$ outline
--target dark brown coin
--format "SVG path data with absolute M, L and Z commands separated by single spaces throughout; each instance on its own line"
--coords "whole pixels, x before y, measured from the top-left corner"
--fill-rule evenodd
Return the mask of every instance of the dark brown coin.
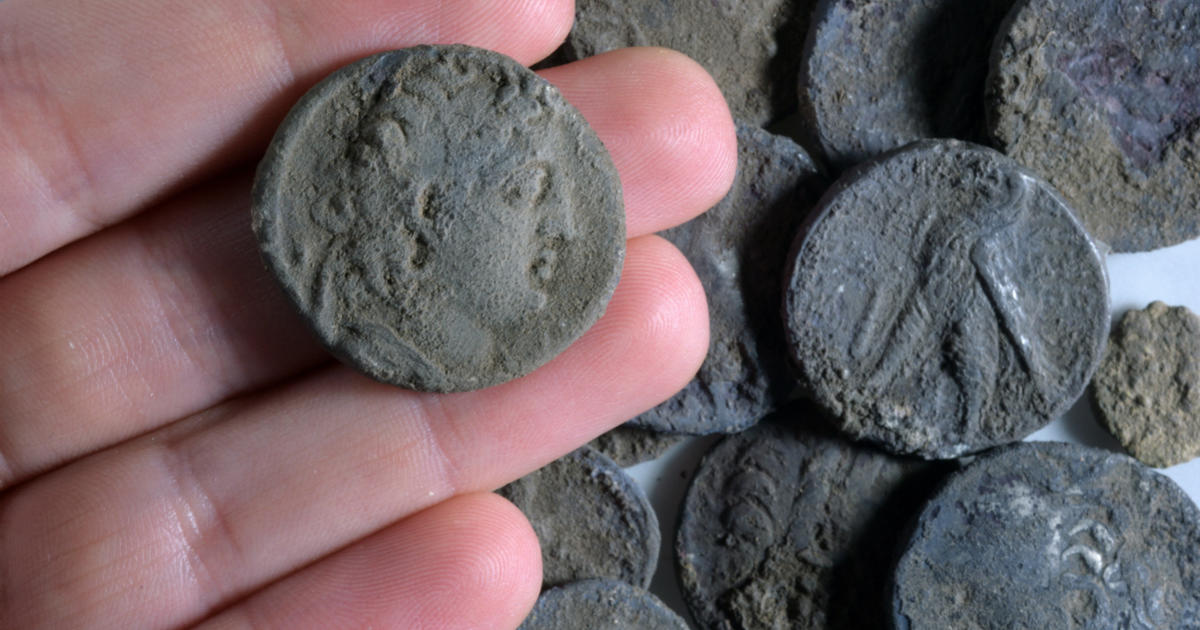
M 1141 251 L 1171 245 L 1200 235 L 1200 170 L 1196 167 L 1200 145 L 1200 3 L 1190 0 L 1028 0 L 1014 10 L 996 43 L 993 73 L 989 80 L 990 126 L 999 148 L 1044 177 L 1068 198 L 1091 233 L 1118 252 Z
M 627 467 L 658 458 L 669 449 L 687 438 L 683 435 L 662 433 L 657 431 L 635 427 L 627 424 L 618 427 L 596 438 L 589 445 L 611 458 L 621 467 Z
M 303 97 L 283 122 L 259 167 L 253 194 L 254 228 L 268 265 L 330 351 L 375 379 L 414 389 L 440 392 L 478 389 L 527 374 L 560 352 L 600 317 L 618 279 L 624 251 L 624 217 L 617 173 L 602 144 L 577 111 L 551 85 L 502 54 L 462 46 L 422 47 L 378 54 L 337 70 Z
M 804 111 L 829 162 L 839 170 L 918 139 L 951 137 L 977 141 L 984 137 L 984 86 L 991 43 L 1001 21 L 1015 0 L 822 0 L 814 11 L 800 74 L 800 108 Z
M 518 630 L 688 630 L 687 623 L 649 592 L 622 582 L 609 580 L 586 580 L 547 590 L 539 598 L 530 614 Z
M 683 504 L 676 545 L 680 579 L 687 604 L 700 627 L 706 630 L 766 630 L 798 628 L 853 630 L 885 627 L 892 552 L 900 542 L 901 523 L 915 516 L 923 502 L 950 466 L 890 456 L 864 445 L 799 429 L 797 425 L 815 421 L 793 411 L 780 419 L 791 426 L 766 422 L 721 441 L 703 458 Z
M 1177 485 L 1128 457 L 1076 445 L 1036 442 L 1005 446 L 983 456 L 952 477 L 923 510 L 896 568 L 893 598 L 894 628 L 901 630 L 968 628 L 981 630 L 1048 629 L 1130 630 L 1134 629 L 1193 630 L 1200 628 L 1200 511 Z
M 576 0 L 576 20 L 564 46 L 564 58 L 572 61 L 626 46 L 660 46 L 680 51 L 697 61 L 711 74 L 722 91 L 734 116 L 757 126 L 762 126 L 796 111 L 795 80 L 812 0 Z
M 1131 310 L 1125 313 L 1110 338 L 1107 350 L 1093 381 L 1093 391 L 1100 420 L 1132 456 L 1151 466 L 1166 467 L 1186 462 L 1200 455 L 1200 318 L 1185 307 L 1171 307 L 1156 301 L 1143 310 Z
M 730 192 L 721 202 L 694 220 L 661 233 L 684 253 L 698 274 L 708 299 L 710 318 L 710 344 L 708 354 L 695 379 L 673 397 L 630 421 L 630 425 L 667 432 L 694 434 L 726 433 L 742 430 L 790 398 L 796 383 L 789 366 L 779 314 L 781 274 L 792 236 L 826 183 L 812 159 L 794 141 L 742 123 L 738 125 L 738 175 Z
M 1100 254 L 1069 209 L 1050 187 L 1006 157 L 990 149 L 956 141 L 918 142 L 848 172 L 822 201 L 813 222 L 797 241 L 784 302 L 787 333 L 804 384 L 849 437 L 874 441 L 892 452 L 935 458 L 953 457 L 1021 438 L 1059 416 L 1078 398 L 1100 359 L 1108 325 L 1108 284 Z
M 644 492 L 614 461 L 590 447 L 585 446 L 500 489 L 498 493 L 512 502 L 526 515 L 533 527 L 541 545 L 544 586 L 554 586 L 587 578 L 611 578 L 648 588 L 657 563 L 660 546 L 660 533 L 657 518 Z

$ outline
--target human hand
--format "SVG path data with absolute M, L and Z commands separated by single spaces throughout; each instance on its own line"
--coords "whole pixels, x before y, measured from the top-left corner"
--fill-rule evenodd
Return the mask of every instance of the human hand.
M 249 190 L 253 166 L 281 117 L 303 91 L 336 67 L 373 52 L 423 43 L 464 43 L 495 49 L 528 64 L 553 51 L 569 29 L 573 8 L 569 0 L 250 0 L 5 0 L 0 3 L 0 276 L 0 622 L 6 628 L 312 627 L 501 628 L 518 625 L 540 587 L 539 551 L 532 531 L 516 509 L 488 491 L 528 472 L 667 397 L 691 377 L 708 346 L 703 292 L 681 254 L 650 233 L 685 220 L 717 201 L 732 180 L 735 158 L 734 128 L 716 86 L 698 66 L 677 54 L 651 48 L 619 51 L 543 72 L 588 119 L 611 152 L 624 186 L 630 240 L 622 279 L 604 317 L 562 355 L 525 378 L 482 391 L 448 395 L 420 394 L 377 384 L 330 360 L 263 269 L 249 225 Z

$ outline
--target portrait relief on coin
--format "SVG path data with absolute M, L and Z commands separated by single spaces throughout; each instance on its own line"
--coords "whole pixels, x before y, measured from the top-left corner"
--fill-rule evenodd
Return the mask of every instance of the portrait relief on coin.
M 1149 250 L 1200 236 L 1200 173 L 1195 166 L 1200 145 L 1200 4 L 1187 0 L 1145 2 L 1138 0 L 1029 0 L 1013 11 L 996 42 L 988 88 L 990 132 L 1001 149 L 1058 187 L 1077 210 L 1090 232 L 1119 252 Z
M 281 128 L 259 172 L 256 188 L 256 226 L 266 258 L 323 341 L 336 353 L 379 380 L 432 391 L 475 389 L 522 375 L 554 356 L 599 316 L 619 274 L 624 236 L 619 184 L 609 157 L 581 117 L 549 84 L 511 60 L 487 51 L 454 46 L 417 48 L 376 55 L 340 70 L 304 97 Z
M 795 246 L 785 306 L 789 340 L 804 383 L 850 437 L 875 441 L 893 452 L 941 458 L 956 456 L 1022 437 L 1053 419 L 1078 397 L 1099 360 L 1107 325 L 1107 280 L 1099 253 L 1070 211 L 1049 187 L 1002 155 L 979 146 L 949 141 L 926 141 L 913 144 L 848 173 L 823 200 L 817 216 Z

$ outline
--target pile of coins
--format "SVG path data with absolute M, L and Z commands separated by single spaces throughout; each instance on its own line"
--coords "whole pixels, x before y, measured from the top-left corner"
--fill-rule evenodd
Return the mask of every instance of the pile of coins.
M 522 628 L 688 628 L 686 622 L 647 592 L 661 547 L 658 520 L 643 492 L 601 449 L 628 466 L 690 435 L 727 434 L 701 461 L 682 506 L 674 546 L 681 587 L 694 623 L 704 630 L 803 628 L 1200 628 L 1200 510 L 1176 485 L 1131 457 L 1066 444 L 1018 442 L 1074 405 L 1103 361 L 1095 392 L 1105 423 L 1137 458 L 1162 467 L 1200 455 L 1200 319 L 1160 304 L 1125 318 L 1105 356 L 1110 317 L 1105 254 L 1162 248 L 1200 235 L 1200 5 L 1190 0 L 818 0 L 660 0 L 578 0 L 576 26 L 554 60 L 559 63 L 630 45 L 664 45 L 692 55 L 714 75 L 738 121 L 738 176 L 729 196 L 703 216 L 663 233 L 691 262 L 707 291 L 711 322 L 710 352 L 692 384 L 624 427 L 499 491 L 526 512 L 542 544 L 545 592 Z M 623 211 L 612 161 L 577 112 L 540 78 L 497 54 L 461 46 L 423 47 L 376 55 L 337 72 L 307 95 L 282 125 L 255 180 L 254 226 L 268 263 L 329 350 L 375 379 L 423 391 L 462 391 L 505 382 L 543 365 L 597 320 L 614 288 L 623 256 Z M 450 108 L 473 121 L 468 127 L 442 124 Z

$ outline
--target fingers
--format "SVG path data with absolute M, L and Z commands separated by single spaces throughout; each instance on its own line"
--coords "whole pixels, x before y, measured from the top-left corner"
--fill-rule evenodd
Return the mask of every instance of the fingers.
M 0 281 L 0 345 L 10 359 L 0 363 L 0 419 L 0 489 L 91 451 L 142 433 L 242 392 L 328 360 L 328 356 L 292 309 L 261 263 L 249 224 L 248 176 L 244 175 L 191 195 L 170 206 L 84 240 Z
M 551 52 L 569 30 L 573 9 L 570 0 L 316 0 L 217 0 L 199 3 L 182 0 L 61 0 L 52 4 L 35 0 L 10 0 L 0 4 L 0 228 L 0 276 L 72 240 L 117 221 L 166 192 L 230 162 L 247 159 L 265 143 L 280 118 L 303 90 L 334 68 L 371 52 L 423 43 L 464 43 L 495 49 L 528 64 Z
M 443 630 L 478 628 L 516 628 L 532 606 L 541 584 L 541 563 L 538 540 L 518 509 L 494 494 L 482 493 L 453 498 L 416 514 L 273 585 L 200 625 L 199 630 L 264 630 L 270 628 L 293 630 L 340 628 L 393 628 Z
M 602 137 L 622 175 L 629 218 L 628 230 L 633 234 L 651 233 L 682 223 L 715 204 L 728 192 L 736 170 L 736 133 L 726 103 L 712 78 L 696 63 L 680 53 L 660 48 L 629 48 L 615 51 L 540 73 L 558 86 Z M 666 110 L 659 105 L 662 98 L 670 98 L 672 107 Z
M 249 226 L 249 176 L 228 179 L 59 252 L 0 281 L 0 344 L 9 359 L 0 365 L 0 488 L 74 458 L 155 428 L 167 422 L 312 367 L 326 357 L 262 268 Z M 685 57 L 655 49 L 619 51 L 556 69 L 549 76 L 561 84 L 566 97 L 590 116 L 616 161 L 627 200 L 627 223 L 631 237 L 699 214 L 727 189 L 736 161 L 732 124 L 716 86 Z M 639 77 L 654 77 L 661 69 L 660 89 L 639 89 Z
M 336 365 L 281 388 L 225 404 L 165 429 L 82 460 L 10 491 L 0 502 L 0 575 L 22 575 L 0 592 L 16 628 L 67 628 L 84 619 L 113 619 L 115 624 L 157 626 L 187 624 L 283 575 L 396 520 L 458 494 L 492 489 L 533 469 L 670 395 L 690 379 L 707 349 L 707 316 L 702 289 L 683 256 L 664 240 L 649 235 L 630 242 L 622 281 L 601 321 L 565 352 L 529 376 L 489 389 L 453 395 L 416 394 L 375 383 Z

